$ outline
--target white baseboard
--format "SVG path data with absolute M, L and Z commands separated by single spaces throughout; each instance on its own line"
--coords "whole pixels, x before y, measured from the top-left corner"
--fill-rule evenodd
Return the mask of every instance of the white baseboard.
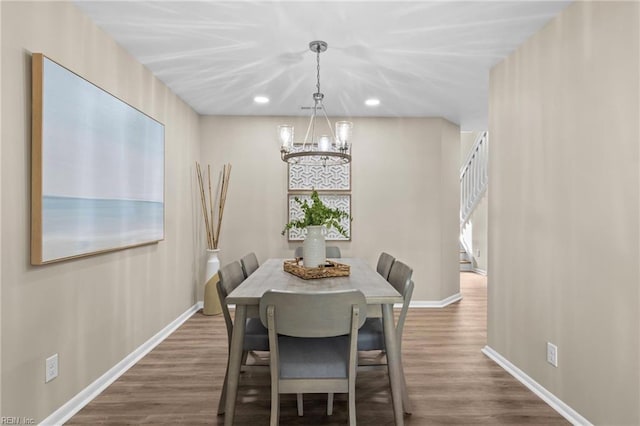
M 487 276 L 487 272 L 484 270 L 477 268 L 473 268 L 473 272 L 477 273 L 484 276 Z
M 457 293 L 453 295 L 441 300 L 431 301 L 411 301 L 408 307 L 415 308 L 443 308 L 462 299 L 461 293 Z M 403 305 L 399 304 L 396 306 L 393 307 L 400 307 Z
M 489 346 L 485 346 L 482 350 L 484 354 L 495 362 L 519 381 L 567 420 L 574 425 L 587 426 L 594 426 L 589 421 L 553 394 L 546 389 L 517 367 Z
M 198 302 L 124 358 L 100 377 L 84 389 L 42 421 L 40 425 L 45 426 L 58 425 L 62 425 L 85 406 L 153 349 L 203 306 L 202 302 Z

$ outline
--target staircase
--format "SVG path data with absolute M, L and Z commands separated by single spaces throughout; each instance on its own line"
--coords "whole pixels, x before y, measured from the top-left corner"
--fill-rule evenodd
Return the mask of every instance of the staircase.
M 488 132 L 484 131 L 479 135 L 470 151 L 466 161 L 461 168 L 460 177 L 461 192 L 460 207 L 460 271 L 466 271 L 473 270 L 472 226 L 469 220 L 474 210 L 486 192 L 488 185 Z
M 462 246 L 460 243 L 459 259 L 460 269 L 460 271 L 468 272 L 469 271 L 473 271 L 473 264 L 471 260 L 469 255 Z

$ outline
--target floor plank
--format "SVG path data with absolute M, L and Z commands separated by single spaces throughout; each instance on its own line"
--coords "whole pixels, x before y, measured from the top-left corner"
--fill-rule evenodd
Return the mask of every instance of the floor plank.
M 405 327 L 403 346 L 403 357 L 408 387 L 414 410 L 413 415 L 404 417 L 407 425 L 476 425 L 569 424 L 560 415 L 480 352 L 486 341 L 486 278 L 472 273 L 461 273 L 461 289 L 464 299 L 444 309 L 410 309 Z M 227 353 L 226 330 L 222 316 L 206 316 L 199 312 L 72 418 L 67 425 L 108 424 L 112 425 L 131 424 L 214 425 L 223 424 L 223 416 L 215 415 L 223 378 Z M 383 369 L 359 371 L 356 390 L 358 423 L 365 425 L 393 425 L 393 419 L 388 380 Z M 255 368 L 242 374 L 237 406 L 236 425 L 268 425 L 270 406 L 269 369 Z M 343 425 L 348 423 L 346 395 L 335 395 L 333 416 L 326 416 L 326 395 L 305 395 L 305 417 L 297 417 L 295 395 L 283 395 L 281 402 L 281 425 Z

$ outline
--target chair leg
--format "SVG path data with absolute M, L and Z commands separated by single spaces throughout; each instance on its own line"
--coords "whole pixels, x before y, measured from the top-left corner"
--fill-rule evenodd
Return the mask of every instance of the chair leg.
M 249 352 L 247 351 L 243 351 L 241 362 L 241 366 L 247 365 L 246 364 Z
M 278 426 L 279 422 L 279 410 L 280 406 L 279 399 L 279 393 L 275 392 L 277 393 L 272 393 L 271 398 L 271 409 L 270 426 Z
M 225 410 L 226 397 L 227 391 L 228 366 L 228 362 L 227 364 L 227 368 L 226 370 L 221 393 L 218 407 L 217 414 L 220 415 L 224 414 Z
M 351 390 L 351 388 L 348 395 L 349 405 L 349 422 L 350 426 L 356 426 L 356 414 L 355 393 L 355 389 Z
M 298 416 L 302 417 L 304 415 L 303 410 L 303 395 L 302 393 L 298 393 L 297 396 L 297 406 Z
M 409 398 L 408 391 L 406 383 L 406 379 L 404 373 L 402 362 L 400 363 L 401 369 L 401 374 L 402 394 L 403 410 L 405 414 L 412 414 L 413 409 L 412 404 Z
M 333 414 L 333 404 L 334 394 L 332 393 L 328 393 L 327 398 L 327 415 L 330 416 Z

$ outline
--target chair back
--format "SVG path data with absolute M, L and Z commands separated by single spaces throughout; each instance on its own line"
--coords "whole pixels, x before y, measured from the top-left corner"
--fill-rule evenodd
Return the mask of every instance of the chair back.
M 335 246 L 326 246 L 326 257 L 329 258 L 341 258 L 341 251 L 339 247 Z M 303 249 L 302 245 L 295 248 L 294 257 L 298 258 L 303 257 Z
M 245 278 L 249 277 L 254 271 L 258 269 L 259 263 L 255 253 L 251 252 L 243 257 L 240 261 Z
M 383 278 L 388 279 L 391 268 L 395 260 L 395 258 L 386 252 L 382 252 L 379 257 L 377 264 L 376 270 Z
M 341 252 L 339 247 L 335 246 L 326 246 L 326 257 L 329 258 L 341 258 Z
M 403 297 L 403 304 L 401 312 L 396 325 L 396 335 L 399 347 L 401 346 L 403 329 L 408 309 L 412 296 L 414 285 L 413 281 L 411 279 L 413 271 L 411 267 L 400 261 L 396 260 L 393 264 L 390 271 L 388 281 Z
M 228 307 L 226 303 L 226 298 L 236 287 L 242 283 L 245 279 L 242 268 L 239 262 L 235 261 L 221 268 L 218 273 L 219 279 L 218 284 L 216 285 L 227 330 L 229 347 L 231 343 L 233 328 L 233 324 Z
M 263 324 L 268 327 L 267 310 L 269 306 L 273 306 L 273 317 L 276 333 L 294 337 L 329 337 L 350 334 L 352 329 L 352 323 L 353 307 L 357 307 L 357 321 L 354 325 L 356 330 L 362 326 L 366 318 L 367 307 L 364 295 L 358 290 L 352 290 L 304 293 L 269 290 L 262 297 L 260 303 L 260 317 Z
M 359 290 L 305 293 L 268 290 L 260 299 L 260 319 L 268 329 L 270 356 L 271 388 L 271 414 L 270 425 L 279 425 L 280 393 L 298 393 L 299 415 L 303 393 L 328 393 L 327 415 L 332 414 L 333 392 L 348 393 L 349 409 L 349 425 L 356 426 L 355 382 L 357 367 L 357 353 L 358 330 L 363 324 L 366 318 L 367 309 L 365 297 Z

